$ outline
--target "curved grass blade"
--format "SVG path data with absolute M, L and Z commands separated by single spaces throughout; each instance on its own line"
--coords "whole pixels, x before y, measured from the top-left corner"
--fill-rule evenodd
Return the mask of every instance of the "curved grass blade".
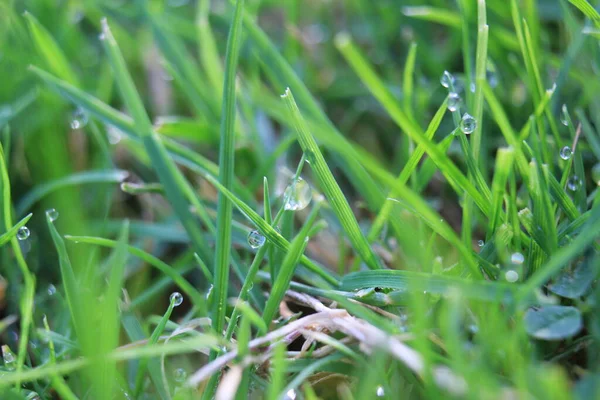
M 35 276 L 31 273 L 23 255 L 21 248 L 16 237 L 12 236 L 10 240 L 11 246 L 24 281 L 24 292 L 21 297 L 20 306 L 21 319 L 19 344 L 17 357 L 16 370 L 19 374 L 24 366 L 27 350 L 33 311 L 35 290 Z M 7 233 L 12 227 L 12 209 L 10 180 L 8 174 L 7 165 L 2 144 L 0 142 L 0 188 L 1 192 L 0 197 L 2 205 L 2 217 Z M 18 380 L 16 386 L 20 386 Z M 9 131 L 7 127 L 5 131 Z
M 298 140 L 310 164 L 312 169 L 320 183 L 322 189 L 330 203 L 332 208 L 339 220 L 354 248 L 360 256 L 371 269 L 379 269 L 384 267 L 371 248 L 368 242 L 364 236 L 350 207 L 340 188 L 332 174 L 312 135 L 309 131 L 306 123 L 302 117 L 289 87 L 282 97 L 285 101 L 287 105 L 296 130 L 298 135 Z
M 24 196 L 20 200 L 16 208 L 16 214 L 20 215 L 27 211 L 37 202 L 54 191 L 67 187 L 85 184 L 104 183 L 122 183 L 129 175 L 128 171 L 121 170 L 107 170 L 105 171 L 86 171 L 72 174 L 37 186 Z
M 46 63 L 51 71 L 56 75 L 72 84 L 77 84 L 78 80 L 76 75 L 73 71 L 69 64 L 68 59 L 46 28 L 29 12 L 25 11 L 24 16 L 27 21 L 30 33 L 32 37 L 35 46 L 41 57 Z
M 164 262 L 148 253 L 133 246 L 128 246 L 127 249 L 129 253 L 141 259 L 159 270 L 164 274 L 173 280 L 174 283 L 188 296 L 189 296 L 193 304 L 201 310 L 205 301 L 203 295 L 181 276 L 180 273 Z M 76 243 L 84 243 L 108 247 L 116 247 L 118 242 L 103 238 L 84 236 L 77 236 L 65 235 L 65 238 Z
M 120 50 L 111 32 L 105 18 L 102 22 L 102 34 L 104 47 L 111 62 L 117 83 L 127 107 L 131 113 L 135 122 L 135 129 L 142 142 L 154 169 L 165 189 L 166 195 L 181 223 L 189 234 L 191 241 L 197 252 L 207 260 L 213 259 L 199 227 L 190 211 L 185 192 L 189 185 L 170 157 L 163 144 L 153 130 L 150 120 L 146 112 L 142 101 L 135 87 Z

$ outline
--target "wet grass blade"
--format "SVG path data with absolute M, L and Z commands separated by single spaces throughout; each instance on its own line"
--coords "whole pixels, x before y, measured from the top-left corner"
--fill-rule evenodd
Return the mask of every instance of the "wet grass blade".
M 272 288 L 263 313 L 263 320 L 268 327 L 270 325 L 288 288 L 294 274 L 296 266 L 308 243 L 308 233 L 318 215 L 321 206 L 318 202 L 313 208 L 299 233 L 293 240 L 287 253 L 284 258 L 276 280 Z
M 103 41 L 104 47 L 111 62 L 117 83 L 127 107 L 132 114 L 136 130 L 152 163 L 154 169 L 165 189 L 167 197 L 180 221 L 188 233 L 197 252 L 206 260 L 214 259 L 204 240 L 201 232 L 190 210 L 185 194 L 185 187 L 189 185 L 170 157 L 166 149 L 153 130 L 152 126 L 141 99 L 135 87 L 119 48 L 109 28 L 107 21 L 103 19 Z
M 360 256 L 371 269 L 379 269 L 384 267 L 371 248 L 368 242 L 364 236 L 350 207 L 340 188 L 332 174 L 317 144 L 309 130 L 307 125 L 303 118 L 291 92 L 289 87 L 282 97 L 286 102 L 298 136 L 298 140 L 310 165 L 312 170 L 316 176 L 324 193 L 354 248 Z
M 138 257 L 152 266 L 156 268 L 165 275 L 172 279 L 172 280 L 191 300 L 194 305 L 195 306 L 202 310 L 203 304 L 205 304 L 204 296 L 196 289 L 177 271 L 170 266 L 159 259 L 144 251 L 133 246 L 128 246 L 127 249 L 130 254 Z M 118 242 L 103 238 L 84 236 L 74 236 L 66 235 L 65 238 L 76 243 L 84 243 L 107 247 L 116 247 Z
M 411 122 L 397 104 L 393 96 L 374 71 L 365 58 L 358 50 L 347 34 L 341 34 L 336 39 L 336 45 L 349 64 L 362 81 L 383 106 L 394 121 L 416 144 L 424 147 L 425 151 L 434 161 L 438 166 L 441 172 L 450 179 L 456 182 L 460 188 L 470 195 L 485 216 L 489 215 L 489 202 L 445 154 L 441 153 L 433 143 L 424 136 L 420 129 Z
M 27 352 L 30 329 L 32 323 L 35 289 L 35 276 L 31 273 L 27 264 L 16 236 L 12 236 L 10 239 L 11 246 L 24 282 L 24 292 L 21 297 L 20 304 L 21 319 L 19 345 L 18 350 L 16 367 L 17 373 L 21 372 L 24 365 Z M 3 147 L 0 142 L 0 183 L 2 210 L 0 210 L 6 231 L 9 232 L 12 227 L 12 212 L 11 189 L 9 176 Z
M 244 8 L 244 0 L 237 0 L 234 14 L 229 33 L 227 44 L 225 75 L 223 91 L 223 101 L 222 105 L 219 156 L 219 182 L 226 188 L 232 191 L 234 179 L 235 130 L 236 110 L 235 78 L 241 41 L 242 19 Z M 214 292 L 212 316 L 213 327 L 218 332 L 222 332 L 225 323 L 226 303 L 228 292 L 231 237 L 231 224 L 233 208 L 231 200 L 222 193 L 219 193 L 217 208 L 217 221 L 216 250 L 214 273 Z
M 425 291 L 432 294 L 450 295 L 455 290 L 459 290 L 464 297 L 492 301 L 512 301 L 516 292 L 515 285 L 483 281 L 471 281 L 464 279 L 415 272 L 395 270 L 380 270 L 376 271 L 363 271 L 349 274 L 342 278 L 340 285 L 340 290 L 353 291 L 368 288 L 389 288 L 407 292 L 414 292 Z
M 27 215 L 22 219 L 15 225 L 6 232 L 4 234 L 0 235 L 0 246 L 2 246 L 7 243 L 14 237 L 18 234 L 17 233 L 21 227 L 25 226 L 26 224 L 32 216 L 33 214 L 31 213 Z

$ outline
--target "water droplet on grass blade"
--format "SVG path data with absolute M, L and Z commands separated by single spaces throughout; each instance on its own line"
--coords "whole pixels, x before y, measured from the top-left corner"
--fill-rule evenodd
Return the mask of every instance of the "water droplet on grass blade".
M 520 265 L 523 264 L 524 260 L 524 255 L 518 252 L 516 252 L 511 255 L 511 263 L 516 265 Z
M 17 239 L 22 241 L 28 239 L 30 235 L 30 230 L 26 226 L 22 226 L 17 232 Z
M 384 388 L 382 386 L 378 386 L 376 390 L 376 393 L 377 397 L 383 397 L 385 394 Z
M 482 240 L 478 240 L 477 244 L 478 244 L 479 247 L 483 247 L 485 244 L 486 243 Z
M 464 113 L 464 114 L 460 122 L 460 130 L 465 134 L 470 134 L 476 129 L 477 125 L 477 123 L 474 117 L 467 113 Z
M 456 112 L 458 108 L 460 103 L 460 97 L 457 93 L 453 92 L 450 92 L 448 96 L 448 110 L 452 112 Z
M 301 178 L 298 178 L 287 187 L 284 193 L 284 210 L 290 210 L 295 211 L 304 209 L 310 204 L 312 197 L 312 190 L 310 186 L 306 181 Z
M 498 83 L 498 77 L 496 71 L 490 69 L 486 71 L 486 78 L 490 87 L 493 88 L 497 87 Z
M 560 151 L 559 154 L 561 159 L 565 160 L 569 160 L 572 157 L 573 153 L 572 149 L 568 146 L 564 146 Z
M 72 114 L 70 125 L 72 129 L 80 129 L 87 125 L 88 121 L 88 115 L 84 109 L 78 106 Z
M 183 296 L 181 293 L 177 292 L 173 292 L 170 296 L 170 302 L 174 305 L 172 306 L 176 307 L 182 304 L 183 300 Z
M 46 214 L 52 222 L 58 219 L 59 215 L 58 211 L 56 209 L 52 208 L 47 210 L 46 209 Z
M 561 113 L 560 118 L 561 123 L 565 126 L 568 126 L 569 124 L 568 111 L 566 104 L 563 104 Z
M 2 345 L 1 349 L 2 351 L 2 355 L 5 368 L 10 371 L 14 370 L 16 365 L 16 357 L 8 345 Z
M 508 270 L 507 272 L 506 270 L 505 277 L 506 281 L 511 283 L 515 282 L 519 279 L 519 275 L 516 271 L 512 270 Z
M 248 235 L 247 240 L 249 245 L 254 249 L 255 249 L 259 248 L 263 246 L 266 240 L 264 236 L 258 231 L 256 230 L 252 230 Z
M 57 289 L 56 288 L 53 284 L 50 284 L 47 289 L 47 292 L 49 296 L 54 296 L 52 295 L 56 294 Z
M 567 188 L 572 191 L 574 192 L 576 191 L 580 188 L 581 184 L 582 183 L 580 178 L 576 175 L 572 175 L 567 182 Z
M 448 88 L 453 84 L 455 79 L 454 78 L 448 71 L 444 71 L 440 80 L 441 85 L 446 88 Z
M 187 377 L 187 375 L 186 371 L 182 368 L 179 368 L 174 371 L 174 380 L 179 383 L 184 382 Z
M 594 165 L 591 171 L 591 176 L 594 182 L 599 186 L 600 186 L 600 163 L 598 163 Z
M 293 389 L 291 389 L 287 391 L 284 397 L 284 400 L 295 400 L 297 396 L 296 391 Z

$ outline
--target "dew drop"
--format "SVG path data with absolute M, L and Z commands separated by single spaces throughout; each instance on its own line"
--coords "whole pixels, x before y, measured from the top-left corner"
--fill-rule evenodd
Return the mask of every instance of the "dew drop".
M 296 391 L 293 389 L 291 389 L 287 391 L 284 397 L 284 400 L 295 400 L 297 396 Z
M 306 181 L 301 178 L 300 177 L 287 187 L 284 193 L 284 210 L 290 210 L 295 211 L 304 209 L 310 204 L 312 197 L 312 190 L 310 186 Z
M 174 305 L 172 306 L 176 307 L 182 304 L 183 300 L 183 296 L 181 293 L 177 292 L 173 292 L 170 296 L 169 301 Z
M 568 126 L 569 124 L 568 111 L 566 104 L 563 104 L 561 113 L 560 118 L 561 123 L 565 126 Z
M 14 370 L 16 365 L 16 359 L 15 355 L 12 351 L 8 345 L 2 345 L 1 350 L 5 368 L 10 371 Z
M 251 248 L 256 249 L 262 247 L 265 243 L 266 239 L 265 238 L 259 231 L 255 230 L 253 230 L 248 234 L 247 241 Z
M 123 135 L 120 130 L 110 125 L 108 126 L 107 127 L 107 132 L 108 140 L 110 144 L 115 145 L 119 143 L 122 139 Z
M 511 255 L 511 263 L 516 265 L 520 265 L 523 264 L 524 260 L 524 255 L 518 252 L 516 252 Z
M 377 397 L 383 397 L 385 394 L 384 388 L 382 386 L 378 386 L 376 390 L 376 393 Z
M 473 94 L 475 92 L 476 88 L 476 86 L 474 82 L 471 82 L 470 85 L 470 90 Z
M 465 112 L 460 123 L 460 127 L 461 131 L 465 134 L 470 134 L 476 129 L 477 123 L 475 119 L 470 114 L 466 113 Z
M 88 121 L 88 115 L 84 109 L 80 107 L 77 107 L 73 113 L 72 113 L 70 125 L 72 129 L 80 129 L 87 125 Z
M 56 294 L 57 289 L 56 288 L 53 284 L 50 284 L 47 289 L 47 292 L 49 296 L 54 296 L 52 295 Z
M 486 78 L 490 87 L 493 88 L 497 87 L 498 85 L 498 77 L 496 71 L 490 69 L 486 71 Z
M 559 154 L 560 158 L 564 160 L 568 160 L 572 157 L 573 153 L 572 149 L 568 146 L 565 146 L 560 150 Z
M 511 283 L 515 282 L 519 279 L 519 275 L 516 271 L 512 270 L 508 270 L 507 272 L 506 270 L 505 277 L 506 281 Z
M 452 112 L 456 112 L 458 108 L 460 103 L 460 97 L 457 92 L 456 94 L 455 92 L 450 92 L 448 96 L 448 110 Z
M 455 79 L 448 71 L 444 71 L 440 80 L 441 85 L 446 88 L 448 88 L 454 83 Z
M 479 247 L 483 247 L 485 244 L 486 243 L 482 240 L 478 240 L 477 244 L 478 244 Z
M 598 163 L 594 165 L 591 171 L 591 176 L 596 185 L 600 186 L 600 163 Z
M 22 226 L 17 232 L 17 239 L 22 241 L 28 239 L 30 235 L 30 230 L 26 226 Z
M 50 221 L 54 221 L 58 219 L 59 215 L 58 211 L 56 209 L 52 208 L 47 210 L 46 211 L 46 215 L 49 217 Z
M 581 184 L 582 183 L 580 178 L 576 175 L 572 175 L 567 182 L 567 185 L 568 189 L 574 192 L 578 190 L 580 188 Z
M 182 368 L 179 368 L 174 371 L 174 380 L 179 383 L 184 382 L 187 377 L 187 375 L 186 371 Z

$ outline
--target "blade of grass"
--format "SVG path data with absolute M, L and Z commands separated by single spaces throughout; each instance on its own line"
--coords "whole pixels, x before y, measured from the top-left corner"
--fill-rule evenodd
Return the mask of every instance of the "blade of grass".
M 31 273 L 23 255 L 17 237 L 13 235 L 10 240 L 11 246 L 24 282 L 24 292 L 21 296 L 20 305 L 20 337 L 17 357 L 16 370 L 18 374 L 22 371 L 27 353 L 30 331 L 33 315 L 33 310 L 35 290 L 35 276 Z M 10 181 L 2 144 L 0 142 L 0 182 L 3 218 L 6 231 L 9 232 L 12 227 L 12 209 Z M 17 389 L 20 385 L 18 380 L 16 383 Z
M 146 368 L 150 369 L 150 375 L 155 387 L 160 395 L 161 399 L 167 399 L 169 398 L 162 383 L 162 376 L 160 370 L 160 365 L 159 360 L 155 358 L 155 359 L 141 359 L 137 371 L 135 381 L 134 395 L 136 398 L 140 396 Z M 146 346 L 151 347 L 157 343 L 168 322 L 173 310 L 177 305 L 174 298 L 171 298 L 167 310 L 152 333 L 146 345 Z
M 285 101 L 288 107 L 298 135 L 298 140 L 314 173 L 319 181 L 320 185 L 354 248 L 360 256 L 371 269 L 379 269 L 383 267 L 382 263 L 372 250 L 368 242 L 364 236 L 350 207 L 319 149 L 318 145 L 309 131 L 306 123 L 303 118 L 291 92 L 289 87 L 282 97 Z
M 171 279 L 186 295 L 190 297 L 192 304 L 202 310 L 202 305 L 205 304 L 204 296 L 180 275 L 180 273 L 164 262 L 148 253 L 133 246 L 128 246 L 127 249 L 129 253 L 141 259 L 150 265 L 156 268 Z M 65 238 L 75 243 L 83 243 L 96 245 L 106 247 L 117 247 L 117 242 L 116 241 L 103 238 L 84 236 L 77 236 L 65 235 Z
M 24 15 L 26 20 L 35 46 L 42 59 L 45 61 L 52 73 L 72 84 L 77 84 L 78 80 L 76 75 L 71 68 L 67 57 L 46 28 L 29 12 L 25 11 Z
M 14 237 L 15 237 L 20 228 L 26 225 L 26 224 L 32 216 L 33 214 L 31 213 L 27 215 L 22 219 L 15 225 L 6 232 L 4 234 L 0 235 L 0 246 L 2 246 L 7 243 Z
M 230 191 L 233 187 L 234 177 L 235 125 L 236 111 L 235 78 L 241 41 L 242 23 L 242 17 L 244 9 L 244 0 L 237 0 L 227 42 L 225 76 L 223 88 L 223 101 L 222 105 L 219 156 L 219 182 Z M 217 333 L 222 332 L 225 324 L 226 302 L 228 292 L 231 237 L 231 225 L 233 206 L 229 198 L 222 193 L 219 192 L 217 210 L 217 234 L 216 239 L 214 277 L 214 292 L 212 316 L 213 326 Z
M 311 211 L 301 230 L 291 243 L 290 248 L 284 258 L 277 278 L 267 300 L 263 314 L 263 320 L 268 327 L 270 325 L 288 288 L 294 274 L 296 266 L 308 243 L 308 233 L 318 215 L 321 205 L 319 201 Z
M 128 171 L 121 170 L 106 170 L 104 171 L 87 171 L 75 173 L 55 180 L 38 185 L 28 193 L 22 197 L 16 207 L 16 215 L 22 215 L 36 203 L 53 192 L 71 186 L 76 186 L 84 184 L 105 183 L 122 183 L 129 175 Z
M 153 130 L 152 126 L 141 99 L 138 94 L 119 48 L 105 18 L 102 22 L 102 41 L 114 71 L 117 84 L 124 100 L 133 117 L 136 130 L 152 163 L 153 167 L 165 189 L 167 197 L 180 221 L 188 233 L 197 252 L 208 260 L 213 260 L 212 254 L 207 246 L 190 210 L 183 190 L 189 185 L 170 157 L 162 143 Z
M 383 106 L 397 125 L 418 145 L 422 145 L 427 153 L 439 167 L 441 172 L 449 179 L 453 180 L 466 192 L 471 196 L 484 215 L 489 215 L 489 199 L 486 199 L 468 180 L 460 170 L 454 165 L 450 159 L 440 152 L 432 142 L 426 139 L 418 127 L 414 126 L 408 119 L 404 113 L 398 106 L 393 96 L 385 86 L 364 57 L 355 46 L 347 34 L 339 34 L 336 39 L 336 46 L 362 81 Z

